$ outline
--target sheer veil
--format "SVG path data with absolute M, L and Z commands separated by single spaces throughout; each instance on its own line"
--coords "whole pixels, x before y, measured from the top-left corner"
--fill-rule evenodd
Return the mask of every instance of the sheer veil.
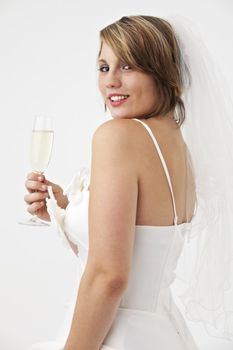
M 183 261 L 183 271 L 177 274 L 177 278 L 184 282 L 186 286 L 185 291 L 179 298 L 184 307 L 185 315 L 188 320 L 202 322 L 209 335 L 233 340 L 233 103 L 221 70 L 214 60 L 201 38 L 198 28 L 188 19 L 178 15 L 170 15 L 165 19 L 173 26 L 179 46 L 181 58 L 180 67 L 183 85 L 183 98 L 186 109 L 186 118 L 181 127 L 182 133 L 189 149 L 196 181 L 197 204 L 195 214 L 192 221 L 192 227 L 184 246 L 185 257 Z M 192 260 L 188 252 L 188 249 L 192 250 Z

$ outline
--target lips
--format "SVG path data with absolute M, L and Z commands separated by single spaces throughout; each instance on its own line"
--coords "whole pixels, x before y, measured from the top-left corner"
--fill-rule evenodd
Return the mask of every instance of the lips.
M 116 96 L 116 97 L 125 96 L 129 96 L 129 95 L 122 92 L 123 93 L 119 92 L 113 92 L 111 93 L 110 93 L 106 96 L 109 98 Z
M 125 94 L 115 93 L 111 93 L 113 94 L 109 94 L 108 97 L 112 106 L 114 106 L 114 107 L 122 105 L 129 97 L 129 95 Z
M 121 105 L 127 101 L 129 97 L 129 95 L 119 95 L 121 94 L 117 95 L 116 94 L 112 95 L 113 99 L 115 96 L 124 96 L 124 98 L 119 98 L 119 99 L 117 98 L 112 100 L 111 97 L 110 95 L 109 99 L 111 106 L 116 107 Z

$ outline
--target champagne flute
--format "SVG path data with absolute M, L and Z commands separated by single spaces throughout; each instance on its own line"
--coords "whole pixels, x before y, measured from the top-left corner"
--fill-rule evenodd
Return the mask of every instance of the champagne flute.
M 43 174 L 46 169 L 47 169 L 50 159 L 53 144 L 54 132 L 52 126 L 52 121 L 51 117 L 45 116 L 35 116 L 33 126 L 31 139 L 30 150 L 30 162 L 33 172 L 37 174 Z M 20 224 L 36 226 L 48 226 L 49 224 L 45 222 L 38 218 L 35 213 L 31 218 L 26 221 L 19 222 Z

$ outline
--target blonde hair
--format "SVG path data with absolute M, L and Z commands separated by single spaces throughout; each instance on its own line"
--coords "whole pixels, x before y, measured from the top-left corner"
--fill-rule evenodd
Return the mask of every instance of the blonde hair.
M 177 110 L 178 119 L 177 123 L 181 125 L 185 119 L 185 108 L 184 103 L 181 97 L 182 91 L 182 80 L 180 70 L 180 52 L 177 40 L 175 34 L 171 25 L 164 19 L 152 16 L 124 16 L 119 20 L 107 26 L 100 31 L 100 38 L 101 44 L 99 54 L 100 55 L 102 47 L 103 41 L 111 47 L 119 60 L 128 64 L 134 68 L 152 75 L 158 88 L 159 94 L 159 103 L 155 111 L 143 117 L 146 119 L 160 115 L 164 115 L 171 111 Z

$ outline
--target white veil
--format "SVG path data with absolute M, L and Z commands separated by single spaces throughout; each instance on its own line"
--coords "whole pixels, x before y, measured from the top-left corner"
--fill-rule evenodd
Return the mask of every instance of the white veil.
M 189 239 L 185 242 L 184 251 L 186 250 L 184 271 L 177 275 L 186 285 L 185 293 L 178 297 L 184 306 L 186 319 L 202 322 L 209 335 L 233 340 L 233 104 L 223 75 L 203 42 L 196 26 L 186 18 L 176 15 L 170 15 L 165 19 L 173 26 L 178 42 L 181 55 L 181 62 L 180 66 L 184 88 L 182 97 L 186 108 L 186 118 L 181 128 L 185 141 L 190 151 L 196 182 L 197 201 L 196 212 L 193 219 Z M 191 246 L 194 261 L 190 261 L 188 250 Z M 192 82 L 189 88 L 189 73 Z M 188 270 L 185 270 L 188 265 L 193 267 Z

